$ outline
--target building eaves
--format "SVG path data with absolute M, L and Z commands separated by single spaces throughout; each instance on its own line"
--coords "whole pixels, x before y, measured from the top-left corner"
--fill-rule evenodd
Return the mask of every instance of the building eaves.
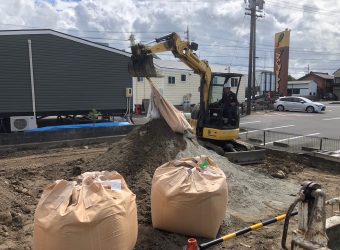
M 169 60 L 153 59 L 154 64 L 157 68 L 162 69 L 178 70 L 183 71 L 194 71 L 187 66 L 187 65 L 182 62 L 173 60 Z
M 317 73 L 315 73 L 313 74 L 323 79 L 330 80 L 334 79 L 334 76 L 333 75 L 323 74 Z
M 304 84 L 308 84 L 315 81 L 311 80 L 300 80 L 298 81 L 288 81 L 288 85 L 293 85 Z
M 153 59 L 154 64 L 157 68 L 162 69 L 166 69 L 184 71 L 188 71 L 193 72 L 193 70 L 184 63 L 180 61 L 170 60 Z M 225 67 L 227 66 L 216 64 L 211 64 L 209 65 L 213 73 L 229 73 L 227 68 Z M 234 73 L 239 73 L 237 72 L 231 72 Z
M 130 57 L 131 53 L 121 50 L 104 45 L 81 38 L 64 33 L 50 29 L 26 29 L 24 30 L 4 30 L 0 31 L 0 36 L 11 35 L 42 35 L 46 34 L 53 35 L 59 37 L 77 42 L 83 44 L 98 48 L 112 52 L 126 56 Z

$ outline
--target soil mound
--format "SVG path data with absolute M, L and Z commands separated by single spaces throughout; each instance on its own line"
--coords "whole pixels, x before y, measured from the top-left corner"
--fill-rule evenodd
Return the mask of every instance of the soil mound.
M 130 189 L 136 194 L 137 198 L 138 212 L 139 223 L 151 223 L 150 195 L 152 179 L 155 169 L 164 163 L 174 159 L 178 153 L 186 148 L 186 143 L 182 135 L 174 133 L 163 119 L 152 120 L 152 121 L 133 131 L 123 139 L 110 147 L 107 152 L 103 154 L 99 157 L 87 164 L 86 171 L 93 170 L 114 170 L 123 175 L 128 184 Z

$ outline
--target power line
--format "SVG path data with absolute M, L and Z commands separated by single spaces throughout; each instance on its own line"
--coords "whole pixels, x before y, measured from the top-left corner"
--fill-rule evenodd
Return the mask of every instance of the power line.
M 294 4 L 295 5 L 291 5 L 286 2 L 282 3 L 283 2 L 270 1 L 272 2 L 267 2 L 268 5 L 276 6 L 282 8 L 293 10 L 298 10 L 296 11 L 311 13 L 315 13 L 323 15 L 327 15 L 331 14 L 336 16 L 340 15 L 338 12 L 331 11 L 329 10 L 325 10 L 317 8 L 307 7 L 309 6 L 303 6 L 299 7 Z
M 171 33 L 170 31 L 166 32 L 167 31 L 128 31 L 130 32 L 124 31 L 118 31 L 108 30 L 102 31 L 86 30 L 64 29 L 55 29 L 58 30 L 65 30 L 71 32 L 85 32 L 83 33 L 92 32 L 104 33 L 123 34 L 129 34 L 133 33 L 142 34 L 158 34 Z M 239 45 L 235 45 L 215 44 L 199 44 L 199 46 L 210 47 L 221 47 L 240 48 L 244 48 L 248 49 L 249 47 L 246 45 L 241 46 Z M 91 39 L 102 40 L 123 41 L 129 42 L 128 41 L 127 39 L 116 39 L 103 37 L 83 36 L 81 38 Z M 302 50 L 306 53 L 310 52 L 323 53 L 333 53 L 334 52 L 322 51 L 310 50 L 306 50 L 302 48 L 296 48 L 292 47 L 291 46 L 290 51 L 302 51 Z M 33 26 L 21 25 L 4 23 L 0 23 L 0 25 L 18 26 L 19 27 L 33 28 L 46 29 L 46 28 L 37 27 Z M 273 45 L 262 43 L 258 43 L 257 46 L 257 50 L 265 48 L 273 48 Z M 211 36 L 218 39 L 225 40 L 239 44 L 239 40 L 234 40 L 226 39 L 221 37 Z M 155 39 L 153 38 L 155 37 L 151 38 L 149 39 Z
M 123 31 L 105 30 L 101 30 L 103 31 L 97 30 L 79 30 L 75 29 L 51 28 L 42 27 L 23 25 L 14 24 L 4 23 L 0 23 L 0 25 L 14 26 L 21 27 L 37 29 L 53 29 L 58 31 L 62 30 L 72 32 L 76 32 L 95 33 L 104 33 L 123 34 L 129 34 L 133 33 L 144 34 L 163 34 L 175 32 L 179 33 L 184 32 L 186 31 L 182 30 L 184 31 Z

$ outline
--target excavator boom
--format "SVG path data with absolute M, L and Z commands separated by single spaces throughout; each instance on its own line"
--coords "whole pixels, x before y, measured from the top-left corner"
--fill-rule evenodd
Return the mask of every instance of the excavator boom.
M 200 75 L 202 80 L 201 85 L 201 102 L 203 106 L 200 109 L 202 113 L 206 110 L 209 96 L 209 90 L 211 79 L 211 70 L 207 61 L 199 59 L 193 51 L 198 50 L 198 45 L 181 39 L 177 33 L 172 33 L 155 39 L 156 44 L 148 46 L 141 44 L 132 45 L 131 47 L 132 55 L 128 67 L 129 74 L 135 77 L 159 77 L 155 68 L 153 61 L 153 54 L 164 52 L 171 51 L 176 58 L 178 58 L 195 72 Z

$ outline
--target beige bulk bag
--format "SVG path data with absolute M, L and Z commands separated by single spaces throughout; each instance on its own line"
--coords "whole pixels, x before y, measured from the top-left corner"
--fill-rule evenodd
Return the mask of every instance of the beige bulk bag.
M 164 119 L 172 130 L 174 132 L 183 134 L 187 132 L 194 132 L 191 126 L 185 117 L 183 113 L 177 110 L 174 105 L 169 102 L 163 97 L 154 83 L 153 83 L 149 77 L 148 79 L 151 89 L 150 106 L 149 104 L 148 116 L 152 118 L 152 113 L 160 114 Z
M 60 180 L 52 184 L 45 189 L 40 200 L 34 215 L 34 235 L 33 246 L 35 250 L 111 250 L 115 249 L 120 250 L 126 250 L 133 249 L 136 243 L 138 230 L 137 213 L 135 196 L 129 189 L 122 176 L 115 172 L 89 172 L 80 176 L 80 186 L 75 182 Z
M 212 159 L 206 156 L 200 156 L 193 158 L 187 158 L 171 161 L 157 168 L 154 174 L 152 182 L 151 200 L 152 220 L 153 227 L 190 236 L 196 236 L 211 238 L 215 238 L 222 223 L 225 217 L 228 192 L 226 178 L 224 172 L 216 165 Z

